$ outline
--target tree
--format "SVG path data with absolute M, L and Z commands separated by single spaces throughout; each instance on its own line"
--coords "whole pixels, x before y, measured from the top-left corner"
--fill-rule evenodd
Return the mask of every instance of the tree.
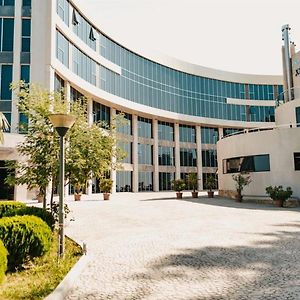
M 59 167 L 59 138 L 49 119 L 50 113 L 66 113 L 68 112 L 76 117 L 75 123 L 66 136 L 67 143 L 66 152 L 66 176 L 74 186 L 84 186 L 91 176 L 100 177 L 104 173 L 117 166 L 116 164 L 112 164 L 112 156 L 118 155 L 119 151 L 116 147 L 116 138 L 113 130 L 109 130 L 109 128 L 103 129 L 103 124 L 97 123 L 89 125 L 87 121 L 87 109 L 86 100 L 74 101 L 69 105 L 65 99 L 62 93 L 51 93 L 35 85 L 28 85 L 22 82 L 12 87 L 19 90 L 19 98 L 18 107 L 20 112 L 27 116 L 29 121 L 28 128 L 28 132 L 23 143 L 17 147 L 18 152 L 27 160 L 10 163 L 9 168 L 11 171 L 6 181 L 11 184 L 27 184 L 29 189 L 38 188 L 40 192 L 44 197 L 44 207 L 46 204 L 46 189 L 52 179 L 52 196 L 53 194 L 53 188 L 57 180 Z

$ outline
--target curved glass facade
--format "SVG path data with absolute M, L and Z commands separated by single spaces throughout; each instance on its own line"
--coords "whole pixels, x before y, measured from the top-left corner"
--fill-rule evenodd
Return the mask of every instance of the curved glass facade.
M 273 102 L 268 106 L 251 106 L 232 104 L 227 104 L 227 98 L 259 100 L 275 100 L 282 92 L 283 88 L 279 85 L 249 84 L 225 81 L 189 74 L 167 67 L 136 54 L 113 41 L 95 28 L 66 0 L 60 0 L 57 9 L 57 13 L 67 25 L 71 24 L 72 30 L 86 45 L 106 59 L 121 67 L 121 75 L 98 63 L 92 62 L 99 65 L 99 82 L 87 80 L 107 92 L 134 102 L 173 112 L 195 116 L 228 120 L 264 122 L 274 121 L 274 106 Z M 88 76 L 94 78 L 95 69 L 93 67 L 90 75 L 75 72 L 86 81 Z M 84 68 L 85 60 L 77 60 L 79 67 Z M 72 22 L 67 19 L 68 15 L 72 16 Z

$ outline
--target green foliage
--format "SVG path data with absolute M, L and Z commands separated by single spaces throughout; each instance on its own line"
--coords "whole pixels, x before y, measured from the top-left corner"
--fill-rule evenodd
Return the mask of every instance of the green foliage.
M 56 223 L 59 219 L 59 203 L 57 202 L 53 202 L 51 206 L 48 204 L 49 208 L 48 206 L 47 210 L 50 214 L 51 213 Z M 67 204 L 65 202 L 64 207 L 64 217 L 67 218 L 67 216 L 70 212 L 70 210 Z
M 270 186 L 266 187 L 266 192 L 270 197 L 273 200 L 278 200 L 285 201 L 290 197 L 292 196 L 293 192 L 291 188 L 292 187 L 287 187 L 285 191 L 281 185 L 278 186 Z
M 28 258 L 32 258 L 37 256 L 41 256 L 49 250 L 52 242 L 52 233 L 48 225 L 38 217 L 34 216 L 15 216 L 13 217 L 4 217 L 0 219 L 0 237 L 9 253 L 8 258 L 8 269 L 13 270 L 23 264 Z
M 209 175 L 207 178 L 206 185 L 209 191 L 213 191 L 211 190 L 216 188 L 216 186 L 217 180 L 215 176 L 213 175 Z
M 185 184 L 184 180 L 180 179 L 175 179 L 177 180 L 173 180 L 172 183 L 171 181 L 173 190 L 177 191 L 175 192 L 180 192 L 186 188 L 186 184 Z
M 187 181 L 189 185 L 193 190 L 194 192 L 196 191 L 198 186 L 198 182 L 197 173 L 190 173 L 189 175 L 188 173 L 187 180 Z
M 243 173 L 240 173 L 236 175 L 232 175 L 232 177 L 235 182 L 236 192 L 237 190 L 238 195 L 241 195 L 242 190 L 243 192 L 244 187 L 250 184 L 251 183 L 251 179 L 250 175 L 247 175 L 247 173 L 241 174 Z
M 120 152 L 116 145 L 116 133 L 115 126 L 109 127 L 104 122 L 89 124 L 87 117 L 87 99 L 82 99 L 68 103 L 64 97 L 63 92 L 56 93 L 52 93 L 37 86 L 32 84 L 28 85 L 22 82 L 21 83 L 13 85 L 13 89 L 18 93 L 18 108 L 20 112 L 27 116 L 30 121 L 28 127 L 28 132 L 23 143 L 20 144 L 17 148 L 19 154 L 28 158 L 25 162 L 12 162 L 8 163 L 9 175 L 6 182 L 11 185 L 16 185 L 27 184 L 29 189 L 38 188 L 41 195 L 45 196 L 47 187 L 51 180 L 55 183 L 57 182 L 59 166 L 59 138 L 49 119 L 50 114 L 55 113 L 68 113 L 76 117 L 75 123 L 66 135 L 66 163 L 65 167 L 66 173 L 66 178 L 69 178 L 71 184 L 77 188 L 77 192 L 81 190 L 92 176 L 101 178 L 105 172 L 117 168 L 117 163 L 120 157 Z M 115 157 L 114 161 L 111 157 Z
M 23 207 L 16 209 L 7 211 L 3 216 L 5 217 L 14 216 L 19 215 L 17 216 L 29 215 L 36 216 L 40 218 L 50 227 L 52 231 L 54 230 L 55 222 L 55 220 L 53 216 L 50 212 L 45 209 L 37 207 Z
M 111 193 L 111 190 L 113 185 L 113 181 L 110 179 L 102 178 L 100 181 L 100 190 L 104 193 Z
M 7 257 L 8 253 L 5 247 L 4 246 L 2 241 L 0 239 L 0 284 L 1 284 L 4 278 L 6 270 L 7 270 Z
M 24 208 L 27 206 L 24 203 L 15 201 L 0 201 L 0 218 L 4 216 L 4 215 L 10 211 L 13 211 L 17 209 Z

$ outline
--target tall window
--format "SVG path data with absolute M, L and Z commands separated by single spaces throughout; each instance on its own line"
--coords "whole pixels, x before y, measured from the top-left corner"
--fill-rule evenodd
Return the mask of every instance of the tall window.
M 153 189 L 153 185 L 152 180 L 153 182 L 153 177 L 152 172 L 141 172 L 141 170 L 138 174 L 139 184 L 139 191 L 152 191 Z
M 180 165 L 183 166 L 192 166 L 196 167 L 197 165 L 197 160 L 196 149 L 192 149 L 180 148 Z
M 93 108 L 94 122 L 102 121 L 104 122 L 108 125 L 110 125 L 110 108 L 104 105 L 94 101 L 93 104 Z
M 0 35 L 1 39 L 0 41 L 1 51 L 9 51 L 9 52 L 13 51 L 14 30 L 14 19 L 12 18 L 0 18 Z
M 180 142 L 185 142 L 196 143 L 196 130 L 194 126 L 184 125 L 179 125 L 179 132 Z
M 23 0 L 22 2 L 22 6 L 26 6 L 31 7 L 31 0 Z M 11 0 L 13 1 L 15 0 Z
M 0 0 L 0 6 L 14 6 L 15 4 L 15 0 Z
M 148 144 L 140 144 L 139 142 L 138 147 L 138 162 L 139 164 L 143 164 L 152 165 L 152 150 L 153 146 Z
M 118 126 L 117 127 L 117 131 L 124 134 L 128 135 L 132 135 L 132 115 L 127 113 L 122 113 L 119 111 L 117 111 L 117 114 L 123 114 L 124 118 L 124 120 L 122 120 L 120 125 Z
M 65 83 L 63 78 L 62 78 L 57 74 L 55 74 L 54 81 L 54 90 L 57 92 L 61 92 L 63 94 L 64 91 L 63 91 L 65 87 Z
M 300 153 L 298 152 L 299 153 L 294 153 L 294 162 L 295 170 L 298 170 L 296 171 L 300 170 Z
M 152 138 L 152 120 L 150 119 L 145 118 L 141 117 L 138 117 L 138 135 L 139 137 Z
M 12 81 L 12 65 L 2 65 L 1 68 L 1 89 L 0 93 L 1 97 L 1 100 L 11 100 L 12 98 L 12 92 L 10 88 L 10 85 Z
M 170 147 L 160 146 L 158 148 L 158 157 L 159 165 L 173 166 L 175 165 L 175 161 L 174 156 L 175 158 L 174 151 L 174 147 Z
M 69 25 L 69 2 L 66 0 L 57 0 L 57 13 L 64 22 L 68 25 Z
M 30 48 L 31 32 L 31 19 L 24 19 L 23 17 L 22 22 L 22 52 L 30 52 Z
M 122 141 L 118 141 L 118 147 L 125 152 L 124 154 L 126 155 L 121 162 L 126 163 L 132 164 L 132 143 L 130 142 L 124 141 L 120 140 Z
M 215 150 L 202 150 L 202 166 L 205 167 L 217 167 L 217 151 Z
M 159 172 L 159 190 L 161 191 L 166 190 L 170 190 L 172 189 L 172 185 L 171 183 L 174 178 L 175 178 L 174 173 Z
M 58 31 L 56 31 L 56 58 L 63 64 L 67 67 L 69 67 L 69 43 L 67 39 Z
M 296 107 L 296 119 L 297 127 L 300 127 L 300 107 Z
M 158 136 L 159 140 L 165 140 L 174 141 L 174 124 L 172 123 L 160 121 L 158 123 Z
M 201 140 L 202 144 L 216 144 L 219 138 L 218 132 L 218 128 L 201 127 Z
M 116 191 L 119 192 L 131 192 L 132 190 L 132 172 L 130 171 L 117 171 L 116 174 Z

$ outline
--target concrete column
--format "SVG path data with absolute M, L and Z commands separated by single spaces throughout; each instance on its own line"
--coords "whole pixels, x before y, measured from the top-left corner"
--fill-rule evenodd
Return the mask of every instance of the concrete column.
M 94 120 L 93 113 L 93 101 L 92 99 L 88 99 L 87 102 L 87 116 L 89 125 L 92 125 Z
M 158 151 L 158 121 L 155 119 L 153 119 L 152 127 L 153 133 L 154 144 L 153 145 L 153 165 L 154 169 L 153 174 L 153 190 L 154 192 L 158 192 L 159 190 L 159 170 Z
M 201 133 L 201 126 L 196 126 L 196 134 L 197 152 L 197 170 L 198 186 L 198 190 L 203 190 L 203 179 L 202 172 L 203 174 L 202 159 L 202 152 Z
M 22 0 L 16 0 L 15 3 L 15 7 L 14 30 L 14 34 L 13 57 L 13 82 L 18 82 L 20 79 L 20 67 L 21 69 L 20 63 L 21 43 L 22 21 L 21 17 L 22 9 Z M 18 131 L 19 119 L 19 112 L 17 106 L 18 99 L 17 95 L 18 91 L 12 93 L 12 97 L 11 120 L 11 132 L 13 133 L 17 133 Z
M 179 131 L 179 125 L 180 124 L 176 123 L 174 125 L 174 131 L 175 149 L 175 177 L 176 179 L 180 179 L 180 148 Z
M 116 193 L 116 171 L 114 166 L 116 165 L 116 158 L 114 155 L 112 158 L 112 168 L 110 174 L 111 179 L 113 180 L 112 193 Z M 117 109 L 111 108 L 110 111 L 110 116 L 111 122 L 115 122 L 116 110 Z M 116 145 L 115 148 L 116 150 Z
M 65 92 L 64 90 L 65 96 L 65 100 L 67 101 L 68 107 L 68 111 L 70 111 L 70 102 L 71 104 L 70 95 L 70 83 L 67 81 L 65 81 Z M 65 196 L 69 196 L 69 188 L 70 184 L 68 183 L 69 184 L 65 184 L 64 188 L 64 192 Z M 69 141 L 66 141 L 66 148 L 69 147 Z M 66 181 L 69 182 L 69 180 Z
M 138 119 L 136 115 L 132 115 L 133 136 L 132 155 L 133 153 L 133 164 L 132 189 L 133 192 L 138 192 Z
M 92 195 L 92 183 L 93 185 L 92 179 L 89 179 L 87 182 L 86 194 L 89 196 Z
M 220 127 L 218 129 L 219 140 L 223 138 L 224 134 L 223 133 L 223 129 L 224 128 Z

